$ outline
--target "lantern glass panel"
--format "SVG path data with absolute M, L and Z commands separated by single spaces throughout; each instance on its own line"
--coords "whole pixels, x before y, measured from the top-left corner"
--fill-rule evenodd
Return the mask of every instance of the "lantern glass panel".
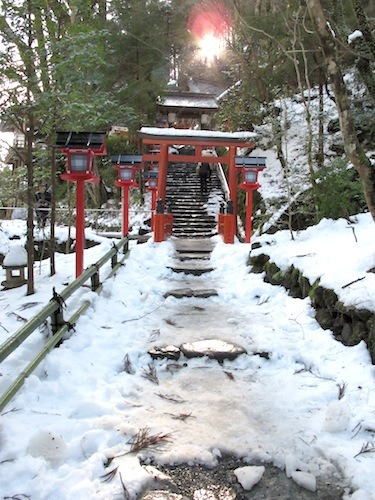
M 149 187 L 152 188 L 156 188 L 157 186 L 157 179 L 151 179 L 147 182 L 149 183 Z
M 257 172 L 254 170 L 245 170 L 245 182 L 248 183 L 255 183 L 257 180 Z
M 73 172 L 84 172 L 87 170 L 88 164 L 88 155 L 86 154 L 71 154 L 70 165 L 72 173 Z
M 201 124 L 204 124 L 205 125 L 209 123 L 210 119 L 209 115 L 204 113 L 204 114 L 201 115 Z
M 176 121 L 177 117 L 176 113 L 172 112 L 171 112 L 169 113 L 168 114 L 168 122 L 170 123 L 174 123 Z
M 123 180 L 128 181 L 132 180 L 132 169 L 130 168 L 120 168 L 120 179 Z

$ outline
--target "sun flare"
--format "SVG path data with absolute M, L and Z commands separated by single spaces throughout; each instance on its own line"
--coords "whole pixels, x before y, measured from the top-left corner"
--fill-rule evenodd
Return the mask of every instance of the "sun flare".
M 218 37 L 211 33 L 208 33 L 202 38 L 198 41 L 198 57 L 200 60 L 209 64 L 220 58 L 220 55 L 224 47 L 224 43 L 222 39 Z
M 187 24 L 187 27 L 194 39 L 197 48 L 196 57 L 207 65 L 213 64 L 216 60 L 220 58 L 226 47 L 228 38 L 231 32 L 233 21 L 231 13 L 222 0 L 201 0 L 191 10 Z

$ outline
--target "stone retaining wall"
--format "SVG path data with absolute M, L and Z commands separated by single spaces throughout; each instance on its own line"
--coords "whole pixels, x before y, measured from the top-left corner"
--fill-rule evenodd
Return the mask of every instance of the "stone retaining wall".
M 351 346 L 358 344 L 361 340 L 365 341 L 372 359 L 373 364 L 375 364 L 375 314 L 367 310 L 344 306 L 334 291 L 320 286 L 319 279 L 311 285 L 309 281 L 298 269 L 293 266 L 283 271 L 274 263 L 270 261 L 270 256 L 263 254 L 255 256 L 250 256 L 248 264 L 253 266 L 251 272 L 256 273 L 260 273 L 265 272 L 265 281 L 275 285 L 280 285 L 286 288 L 292 297 L 303 298 L 310 297 L 312 304 L 316 311 L 316 318 L 323 329 L 330 329 L 337 340 L 341 341 L 344 345 Z

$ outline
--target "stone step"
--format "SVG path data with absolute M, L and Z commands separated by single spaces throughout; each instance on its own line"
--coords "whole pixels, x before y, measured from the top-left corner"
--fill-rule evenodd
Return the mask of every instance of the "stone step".
M 173 264 L 167 267 L 177 273 L 182 273 L 188 275 L 192 275 L 199 276 L 213 271 L 215 267 L 208 266 L 206 262 L 186 261 L 188 262 L 184 262 Z
M 200 253 L 196 252 L 197 253 L 190 252 L 192 253 L 186 252 L 178 252 L 175 254 L 175 258 L 183 262 L 191 260 L 198 260 L 202 261 L 206 260 L 210 260 L 210 252 L 204 252 Z
M 207 217 L 207 212 L 203 211 L 197 212 L 199 211 L 194 211 L 194 212 L 187 210 L 184 211 L 180 210 L 176 211 L 172 211 L 173 216 L 180 220 L 182 219 L 194 221 L 192 220 L 203 220 Z
M 193 297 L 200 298 L 207 298 L 218 295 L 217 291 L 214 289 L 204 289 L 194 290 L 190 288 L 183 288 L 179 289 L 175 289 L 165 293 L 164 296 L 166 298 L 170 296 L 177 298 Z
M 184 210 L 180 208 L 176 208 L 172 213 L 176 219 L 186 219 L 190 220 L 198 218 L 201 220 L 204 220 L 213 222 L 217 220 L 217 216 L 207 213 L 207 212 L 205 208 L 190 210 Z
M 195 240 L 175 241 L 174 244 L 175 250 L 180 253 L 180 252 L 187 253 L 185 252 L 192 253 L 209 253 L 213 250 L 214 246 L 214 242 L 210 240 L 204 239 L 199 240 L 193 239 Z
M 207 236 L 209 237 L 213 236 L 216 230 L 216 228 L 192 228 L 189 230 L 182 228 L 183 229 L 177 228 L 173 228 L 173 235 L 177 237 L 188 237 L 190 236 L 196 238 L 198 234 L 199 236 L 200 234 L 202 238 Z
M 173 236 L 177 238 L 184 239 L 191 239 L 191 238 L 195 239 L 199 239 L 206 238 L 208 239 L 217 234 L 217 232 L 205 232 L 207 233 L 201 232 L 191 233 L 177 232 L 173 232 Z
M 193 223 L 185 222 L 186 223 L 182 222 L 178 223 L 174 223 L 172 228 L 178 231 L 188 232 L 188 230 L 199 231 L 211 231 L 212 229 L 216 229 L 216 224 L 208 223 L 201 223 L 197 222 Z
M 207 220 L 196 218 L 192 220 L 191 218 L 184 218 L 186 219 L 173 220 L 173 227 L 178 227 L 182 228 L 187 227 L 200 227 L 204 228 L 209 227 L 214 227 L 216 226 L 215 221 Z
M 183 203 L 185 204 L 179 203 L 175 203 L 177 204 L 170 204 L 170 209 L 172 213 L 179 213 L 177 212 L 189 213 L 193 211 L 196 213 L 200 213 L 203 215 L 209 215 L 206 209 L 203 205 L 205 204 L 197 205 L 199 204 L 189 203 Z
M 174 225 L 173 228 L 177 230 L 179 232 L 187 232 L 185 233 L 191 232 L 195 233 L 198 232 L 202 232 L 207 233 L 205 232 L 210 232 L 211 230 L 216 228 L 216 225 L 211 225 L 207 226 L 197 225 L 192 226 L 186 225 L 182 226 Z

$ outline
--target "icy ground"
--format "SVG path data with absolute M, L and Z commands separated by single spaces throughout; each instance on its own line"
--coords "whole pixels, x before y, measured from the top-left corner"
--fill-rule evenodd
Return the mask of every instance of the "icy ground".
M 215 236 L 216 246 L 212 255 L 213 272 L 197 278 L 175 274 L 167 267 L 173 260 L 173 241 L 133 246 L 126 264 L 113 280 L 105 283 L 101 297 L 84 288 L 68 301 L 67 319 L 80 303 L 89 298 L 92 305 L 60 347 L 53 350 L 2 413 L 0 425 L 0 491 L 2 496 L 29 495 L 31 499 L 74 500 L 123 498 L 123 484 L 133 499 L 152 481 L 154 471 L 145 465 L 152 459 L 155 464 L 201 463 L 211 467 L 226 453 L 244 458 L 244 465 L 272 463 L 309 488 L 327 479 L 340 481 L 346 492 L 345 497 L 360 500 L 374 499 L 375 443 L 375 372 L 364 342 L 354 347 L 346 347 L 334 340 L 332 332 L 322 330 L 316 321 L 309 299 L 300 300 L 289 297 L 283 288 L 264 283 L 261 275 L 250 274 L 247 262 L 250 246 L 245 244 L 225 245 Z M 372 222 L 368 213 L 352 221 L 357 243 L 347 221 L 322 221 L 320 225 L 300 232 L 293 243 L 286 231 L 268 237 L 271 257 L 280 267 L 294 262 L 312 281 L 320 274 L 323 283 L 338 292 L 347 303 L 362 304 L 374 310 L 375 274 L 366 272 L 375 265 L 375 236 Z M 74 255 L 57 255 L 57 276 L 48 278 L 49 261 L 43 261 L 36 273 L 36 295 L 25 297 L 25 287 L 0 293 L 0 339 L 1 343 L 22 325 L 22 318 L 30 318 L 50 299 L 53 285 L 58 291 L 74 279 Z M 153 361 L 147 352 L 152 347 L 215 338 L 240 344 L 248 352 L 231 362 L 220 363 L 206 358 Z M 44 343 L 43 332 L 36 332 L 1 365 L 0 388 L 2 393 L 15 376 Z M 216 289 L 219 296 L 206 299 L 163 299 L 164 292 L 185 286 Z M 111 241 L 98 238 L 99 245 L 85 252 L 85 266 L 93 263 L 111 247 Z M 157 445 L 137 451 L 134 439 L 142 434 Z M 246 475 L 246 469 L 238 474 L 245 485 L 254 481 L 254 471 Z M 362 280 L 343 290 L 342 285 L 364 276 Z

